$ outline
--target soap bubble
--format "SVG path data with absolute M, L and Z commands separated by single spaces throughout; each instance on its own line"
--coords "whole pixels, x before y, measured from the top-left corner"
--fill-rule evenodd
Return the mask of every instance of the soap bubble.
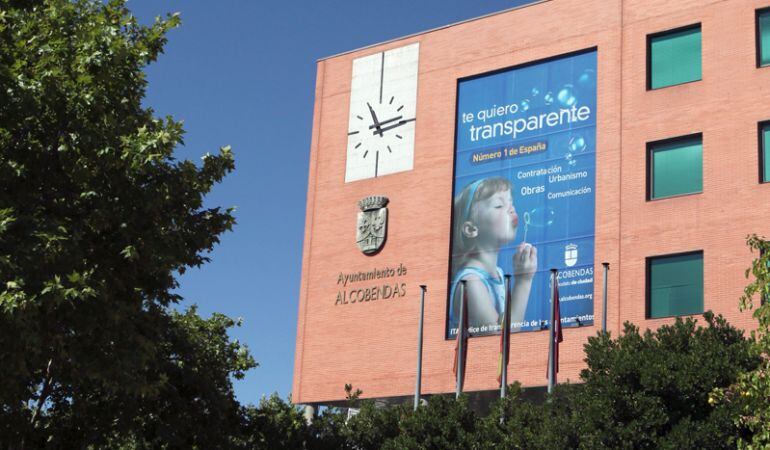
M 581 136 L 577 135 L 579 136 L 574 136 L 570 138 L 569 143 L 569 148 L 571 152 L 575 153 L 584 152 L 587 146 L 585 139 Z
M 558 92 L 557 97 L 558 101 L 564 106 L 568 107 L 572 107 L 576 102 L 576 98 L 574 94 L 572 85 L 567 84 Z
M 546 93 L 544 97 L 544 101 L 546 105 L 551 105 L 553 102 L 554 100 L 553 95 L 550 91 Z
M 530 105 L 530 103 L 528 99 L 524 99 L 521 103 L 521 109 L 522 111 L 526 111 L 529 109 Z
M 556 212 L 551 208 L 541 207 L 537 207 L 527 212 L 529 221 L 526 225 L 537 228 L 543 228 L 551 226 L 554 222 L 556 217 Z
M 529 212 L 525 211 L 523 214 L 524 230 L 524 238 L 523 236 L 522 242 L 527 242 L 528 229 L 530 224 L 531 224 L 531 217 Z
M 578 87 L 582 89 L 589 89 L 594 87 L 596 83 L 596 74 L 594 70 L 590 69 L 586 69 L 580 76 L 578 79 Z
M 537 87 L 533 87 L 531 91 L 531 95 L 534 97 L 538 96 L 540 92 L 540 91 Z

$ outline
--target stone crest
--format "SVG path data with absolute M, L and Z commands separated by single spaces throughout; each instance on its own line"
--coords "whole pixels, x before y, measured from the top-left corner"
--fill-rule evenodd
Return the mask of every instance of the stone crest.
M 360 250 L 365 254 L 370 255 L 378 252 L 382 247 L 386 239 L 387 231 L 387 217 L 388 211 L 386 206 L 390 200 L 386 197 L 382 196 L 370 196 L 362 199 L 357 203 L 362 212 L 358 212 L 357 221 L 357 229 L 356 242 Z

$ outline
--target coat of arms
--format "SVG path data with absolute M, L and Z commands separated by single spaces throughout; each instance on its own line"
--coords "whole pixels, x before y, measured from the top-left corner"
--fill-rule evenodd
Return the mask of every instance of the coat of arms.
M 578 259 L 578 246 L 575 244 L 569 244 L 565 246 L 565 254 L 564 252 L 565 264 L 569 267 L 573 267 L 577 263 Z
M 357 232 L 356 241 L 359 248 L 364 254 L 370 255 L 379 251 L 382 247 L 386 239 L 387 221 L 387 210 L 386 206 L 390 200 L 386 197 L 382 196 L 369 196 L 359 201 L 358 204 L 361 210 L 358 214 L 357 219 Z

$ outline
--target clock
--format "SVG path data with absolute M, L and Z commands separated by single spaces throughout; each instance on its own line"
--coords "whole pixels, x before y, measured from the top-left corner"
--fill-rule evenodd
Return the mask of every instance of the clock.
M 350 100 L 345 182 L 371 178 L 413 169 L 414 143 L 419 47 L 419 42 L 406 46 L 355 59 L 353 63 Z

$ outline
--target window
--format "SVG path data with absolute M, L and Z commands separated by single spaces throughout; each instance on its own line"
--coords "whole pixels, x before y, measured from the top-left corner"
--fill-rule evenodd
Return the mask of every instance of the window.
M 767 8 L 756 11 L 756 28 L 757 50 L 757 67 L 770 66 L 770 8 Z
M 703 312 L 703 251 L 647 258 L 647 318 L 657 318 L 674 316 L 698 314 Z
M 702 134 L 683 137 L 648 143 L 648 200 L 702 192 Z
M 766 122 L 759 123 L 759 151 L 760 173 L 760 182 L 763 183 L 770 182 L 770 121 Z
M 655 89 L 700 80 L 701 76 L 701 26 L 697 25 L 649 35 L 647 45 L 648 76 L 647 85 L 648 89 Z

